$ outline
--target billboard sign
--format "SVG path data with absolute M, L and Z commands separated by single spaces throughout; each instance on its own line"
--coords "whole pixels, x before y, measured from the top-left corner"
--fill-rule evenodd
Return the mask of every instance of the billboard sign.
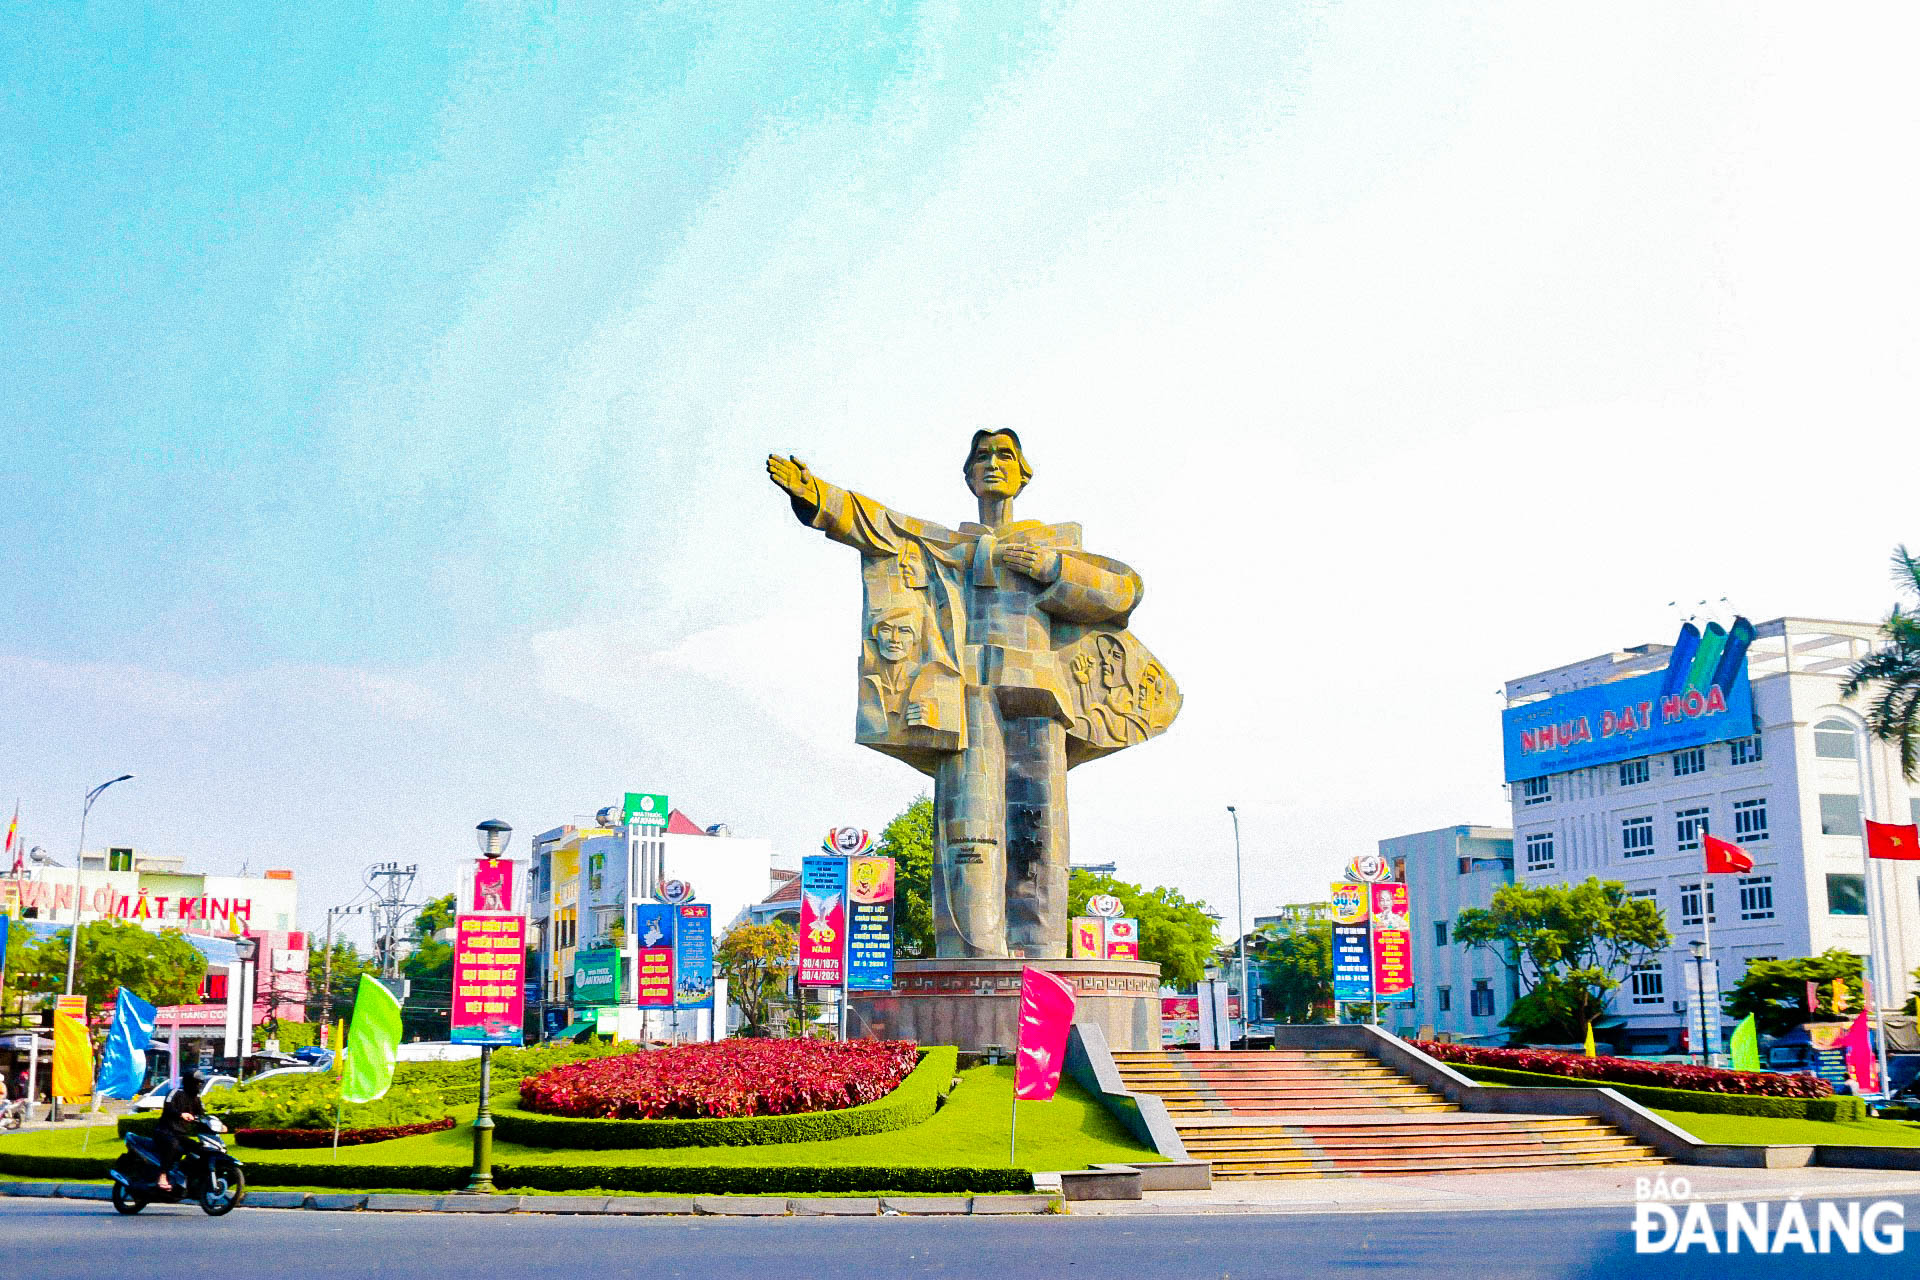
M 625 793 L 624 808 L 627 823 L 635 826 L 664 828 L 669 820 L 669 810 L 668 798 L 665 794 L 647 793 Z
M 676 1009 L 710 1009 L 713 1005 L 713 943 L 710 905 L 698 903 L 682 903 L 677 906 L 676 966 L 674 979 Z
M 802 901 L 800 923 L 798 980 L 801 986 L 840 987 L 845 979 L 847 920 L 848 859 L 831 856 L 811 856 L 803 858 L 801 876 Z
M 1130 917 L 1107 917 L 1104 921 L 1104 960 L 1139 960 L 1138 920 Z
M 892 990 L 896 891 L 894 860 L 888 857 L 864 856 L 849 859 L 849 926 L 846 958 L 848 987 L 853 990 L 882 991 Z
M 574 960 L 574 986 L 570 1003 L 576 1006 L 618 1005 L 621 1001 L 621 964 L 619 952 L 611 948 L 577 950 Z
M 1746 658 L 1754 627 L 1746 618 L 1737 618 L 1730 629 L 1711 622 L 1703 634 L 1689 622 L 1683 627 L 1665 670 L 1573 690 L 1507 709 L 1502 714 L 1506 781 L 1513 782 L 1754 734 L 1755 725 Z
M 1099 916 L 1073 917 L 1070 923 L 1070 959 L 1104 959 L 1104 921 Z
M 1357 882 L 1336 882 L 1331 887 L 1330 910 L 1334 997 L 1336 1001 L 1365 1001 L 1371 998 L 1372 967 L 1368 925 L 1369 915 L 1369 885 Z
M 1411 959 L 1408 887 L 1401 883 L 1376 883 L 1369 886 L 1371 898 L 1370 933 L 1374 999 L 1382 1002 L 1411 1003 L 1413 996 L 1413 980 Z
M 1200 1003 L 1198 997 L 1163 997 L 1161 1001 L 1161 1041 L 1164 1046 L 1175 1046 L 1198 1043 L 1199 1037 Z
M 507 915 L 460 915 L 455 921 L 455 949 L 452 983 L 451 1040 L 458 1044 L 517 1046 L 522 1045 L 526 975 L 526 922 L 523 917 Z
M 642 903 L 635 906 L 634 933 L 637 960 L 636 1005 L 641 1008 L 673 1008 L 675 1004 L 674 972 L 676 943 L 677 909 L 662 903 Z

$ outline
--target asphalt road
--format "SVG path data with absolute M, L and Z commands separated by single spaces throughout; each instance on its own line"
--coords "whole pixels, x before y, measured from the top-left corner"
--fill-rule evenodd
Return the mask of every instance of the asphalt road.
M 244 1210 L 216 1221 L 184 1207 L 156 1207 L 127 1219 L 103 1202 L 0 1199 L 0 1277 L 371 1277 L 434 1280 L 610 1280 L 614 1277 L 753 1277 L 757 1280 L 951 1276 L 988 1280 L 1072 1276 L 1141 1280 L 1170 1277 L 1469 1275 L 1501 1280 L 1518 1277 L 1769 1277 L 1912 1277 L 1919 1254 L 1740 1257 L 1707 1254 L 1635 1256 L 1630 1209 L 1442 1214 L 1256 1215 L 912 1219 L 634 1219 Z M 1920 1196 L 1902 1198 L 1907 1220 L 1920 1238 Z

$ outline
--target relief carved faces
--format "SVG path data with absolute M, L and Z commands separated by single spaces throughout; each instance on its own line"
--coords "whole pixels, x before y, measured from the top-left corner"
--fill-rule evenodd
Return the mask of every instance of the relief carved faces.
M 1075 699 L 1075 718 L 1069 733 L 1087 748 L 1112 749 L 1140 742 L 1166 729 L 1179 709 L 1180 696 L 1165 668 L 1127 633 L 1093 632 L 1062 655 L 1072 680 Z

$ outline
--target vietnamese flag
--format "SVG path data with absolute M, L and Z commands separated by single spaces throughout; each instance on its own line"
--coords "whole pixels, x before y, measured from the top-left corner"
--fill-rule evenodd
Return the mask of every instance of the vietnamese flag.
M 1867 851 L 1870 858 L 1920 861 L 1920 825 L 1906 825 L 1886 824 L 1869 821 L 1865 824 L 1867 836 Z
M 1737 844 L 1704 833 L 1705 870 L 1707 874 L 1745 873 L 1753 869 L 1753 860 Z

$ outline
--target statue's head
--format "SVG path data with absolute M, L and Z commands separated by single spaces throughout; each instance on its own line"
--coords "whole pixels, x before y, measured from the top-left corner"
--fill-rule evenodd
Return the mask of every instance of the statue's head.
M 870 626 L 870 635 L 879 656 L 887 662 L 900 662 L 919 655 L 919 612 L 913 608 L 897 607 L 877 611 Z
M 1026 459 L 1018 435 L 1010 429 L 983 429 L 974 434 L 964 469 L 969 488 L 976 497 L 1011 499 L 1019 494 L 1032 477 L 1032 470 Z
M 1104 632 L 1096 634 L 1096 646 L 1101 666 L 1103 685 L 1110 689 L 1128 684 L 1125 649 L 1121 642 L 1113 635 Z

